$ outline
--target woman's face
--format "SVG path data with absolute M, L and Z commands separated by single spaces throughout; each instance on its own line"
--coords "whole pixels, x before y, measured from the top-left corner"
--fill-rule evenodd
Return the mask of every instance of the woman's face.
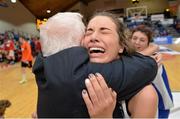
M 88 49 L 88 52 L 90 57 L 90 61 L 92 62 L 101 63 L 105 63 L 110 62 L 114 60 L 119 58 L 119 53 L 121 53 L 123 52 L 123 48 L 119 45 L 119 38 L 118 34 L 116 30 L 116 26 L 109 17 L 103 16 L 97 16 L 95 17 L 89 21 L 85 35 L 85 36 L 82 42 L 82 45 Z
M 140 31 L 137 31 L 133 33 L 131 41 L 132 41 L 133 45 L 134 45 L 137 52 L 139 52 L 143 50 L 148 47 L 148 39 L 147 35 L 144 35 L 146 34 Z

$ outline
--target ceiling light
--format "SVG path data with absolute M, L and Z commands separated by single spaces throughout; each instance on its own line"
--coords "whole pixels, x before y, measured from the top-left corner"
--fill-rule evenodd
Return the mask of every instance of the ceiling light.
M 171 11 L 167 8 L 166 11 L 167 12 Z
M 44 18 L 43 21 L 45 21 L 45 22 L 49 19 Z
M 50 11 L 49 9 L 45 12 L 50 13 L 51 13 L 51 9 Z
M 16 0 L 11 0 L 12 3 L 16 3 Z

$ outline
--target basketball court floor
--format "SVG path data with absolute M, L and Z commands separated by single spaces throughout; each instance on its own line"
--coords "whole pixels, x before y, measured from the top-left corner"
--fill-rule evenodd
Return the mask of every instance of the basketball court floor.
M 23 84 L 19 84 L 19 80 L 21 79 L 21 68 L 20 63 L 17 63 L 11 66 L 6 67 L 1 62 L 0 67 L 0 99 L 6 99 L 10 100 L 12 104 L 6 111 L 5 117 L 10 118 L 31 118 L 31 114 L 36 110 L 37 88 L 35 81 L 34 75 L 32 73 L 31 69 L 27 69 L 27 82 Z M 180 117 L 180 74 L 180 55 L 174 55 L 164 54 L 163 56 L 164 60 L 163 62 L 165 66 L 168 76 L 171 89 L 173 93 L 174 101 L 174 107 L 171 111 L 170 118 L 175 119 L 179 119 Z M 178 45 L 170 45 L 166 46 L 177 51 L 180 52 L 180 44 L 176 44 Z

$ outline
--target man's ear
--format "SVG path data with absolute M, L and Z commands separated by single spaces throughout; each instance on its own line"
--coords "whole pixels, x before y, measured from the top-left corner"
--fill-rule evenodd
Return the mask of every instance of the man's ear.
M 85 36 L 83 34 L 83 38 L 82 36 L 80 44 L 82 46 L 84 46 L 84 40 Z

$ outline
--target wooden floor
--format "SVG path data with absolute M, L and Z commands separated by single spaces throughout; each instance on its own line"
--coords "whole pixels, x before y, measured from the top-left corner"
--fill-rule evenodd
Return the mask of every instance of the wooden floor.
M 12 118 L 30 118 L 33 111 L 34 112 L 36 109 L 37 89 L 35 82 L 34 76 L 31 71 L 31 69 L 27 69 L 27 76 L 28 82 L 24 84 L 19 84 L 19 81 L 21 78 L 20 63 L 19 63 L 7 68 L 0 68 L 0 99 L 8 99 L 10 100 L 12 104 L 11 107 L 7 108 L 6 112 L 5 117 Z M 166 68 L 169 79 L 170 86 L 173 92 L 174 91 L 180 91 L 180 55 L 176 55 L 178 56 L 165 56 L 165 60 L 163 61 Z M 174 47 L 170 46 L 171 47 L 179 51 L 180 49 L 180 45 Z
M 9 118 L 27 118 L 31 117 L 32 112 L 34 112 L 36 108 L 37 90 L 37 88 L 35 84 L 35 80 L 33 74 L 31 73 L 31 69 L 27 69 L 27 75 L 28 79 L 27 83 L 23 84 L 19 84 L 19 79 L 20 81 L 21 77 L 20 63 L 15 65 L 14 66 L 3 69 L 0 69 L 0 99 L 8 99 L 11 101 L 12 105 L 8 108 L 7 108 L 5 116 Z
M 163 57 L 164 55 L 163 60 L 164 58 L 163 63 L 166 69 L 170 85 L 172 91 L 176 92 L 177 90 L 179 93 L 180 89 L 180 74 L 179 76 L 180 72 L 180 55 L 168 55 L 164 54 Z M 177 45 L 172 44 L 174 45 L 166 45 L 166 47 L 170 48 L 176 51 L 180 52 L 180 44 L 175 44 Z
M 171 90 L 177 92 L 175 91 L 180 91 L 180 74 L 179 76 L 180 72 L 180 55 L 178 56 L 172 56 L 172 58 L 168 60 L 165 60 L 163 63 L 166 69 L 167 74 L 168 76 L 169 82 L 171 89 Z

